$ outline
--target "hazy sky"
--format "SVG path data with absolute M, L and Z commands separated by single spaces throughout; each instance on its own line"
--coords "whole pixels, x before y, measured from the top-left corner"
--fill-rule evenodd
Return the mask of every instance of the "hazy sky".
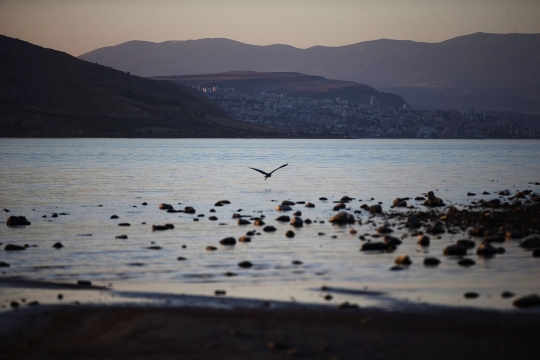
M 478 32 L 505 33 L 513 32 L 528 33 L 540 33 L 540 0 L 176 0 L 83 0 L 0 0 L 0 34 L 19 38 L 41 46 L 48 47 L 78 55 L 100 47 L 114 45 L 131 40 L 163 41 L 223 37 L 251 44 L 264 45 L 280 43 L 305 48 L 316 45 L 336 46 L 383 38 L 402 39 L 430 42 L 438 42 L 457 36 Z

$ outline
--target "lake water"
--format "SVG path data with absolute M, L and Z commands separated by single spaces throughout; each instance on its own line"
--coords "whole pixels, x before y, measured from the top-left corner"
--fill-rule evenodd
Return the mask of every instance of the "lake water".
M 333 226 L 327 221 L 334 213 L 333 202 L 346 195 L 356 199 L 349 204 L 350 212 L 360 209 L 360 205 L 381 202 L 387 211 L 395 197 L 416 197 L 432 190 L 449 204 L 465 204 L 478 199 L 491 199 L 500 190 L 540 190 L 533 182 L 540 181 L 540 141 L 488 140 L 375 140 L 157 139 L 0 139 L 0 207 L 11 211 L 1 213 L 1 222 L 13 215 L 24 215 L 32 224 L 23 228 L 0 227 L 0 243 L 38 245 L 21 252 L 0 252 L 0 260 L 10 264 L 2 276 L 71 283 L 82 278 L 97 284 L 114 284 L 114 288 L 162 293 L 212 295 L 216 289 L 226 290 L 227 296 L 326 303 L 322 296 L 332 294 L 331 304 L 347 301 L 364 305 L 396 301 L 509 308 L 512 300 L 500 298 L 500 292 L 507 290 L 523 295 L 540 291 L 540 261 L 521 249 L 516 241 L 505 245 L 507 253 L 487 260 L 470 254 L 477 264 L 467 269 L 457 265 L 457 260 L 442 256 L 443 248 L 461 238 L 469 238 L 467 234 L 445 234 L 426 249 L 419 248 L 414 238 L 409 236 L 395 253 L 367 254 L 360 251 L 359 234 L 374 234 L 375 224 L 365 224 L 370 215 L 364 210 L 358 215 L 365 225 Z M 296 204 L 293 209 L 302 211 L 302 218 L 316 221 L 295 230 L 296 236 L 291 239 L 284 235 L 292 226 L 274 221 L 281 213 L 274 208 L 283 200 L 310 201 L 316 205 L 312 210 Z M 267 233 L 253 225 L 239 226 L 232 215 L 238 213 L 265 217 L 265 223 L 278 227 L 275 233 Z M 259 230 L 250 243 L 240 243 L 233 247 L 219 246 L 219 240 L 228 236 L 238 237 L 250 230 Z M 406 271 L 389 271 L 397 254 L 408 254 L 414 263 Z M 159 203 L 169 203 L 179 210 L 191 205 L 197 214 L 167 213 L 158 208 Z M 248 166 L 269 171 L 285 163 L 289 164 L 267 180 Z M 441 266 L 433 269 L 424 268 L 422 261 L 427 256 L 435 256 L 442 260 Z M 172 223 L 175 229 L 152 232 L 152 225 Z M 466 300 L 462 294 L 467 291 L 478 291 L 480 299 Z M 255 265 L 250 269 L 241 269 L 237 264 L 246 259 Z M 228 199 L 232 204 L 221 207 L 213 206 L 220 199 Z M 52 249 L 56 241 L 66 246 L 60 250 Z M 128 240 L 114 239 L 120 234 L 128 235 Z M 208 245 L 217 247 L 218 251 L 206 251 Z M 408 230 L 402 228 L 397 235 L 407 235 Z M 162 250 L 149 250 L 148 246 L 160 246 Z M 377 227 L 385 221 L 374 217 Z M 355 236 L 349 233 L 351 227 L 359 231 Z M 322 285 L 330 287 L 329 291 L 319 291 Z M 477 197 L 468 197 L 467 192 L 478 193 Z M 211 215 L 218 216 L 218 221 L 209 221 Z M 300 265 L 291 264 L 293 260 L 303 261 Z M 117 226 L 126 221 L 130 227 Z M 494 195 L 480 195 L 485 190 Z M 67 213 L 53 218 L 53 213 Z

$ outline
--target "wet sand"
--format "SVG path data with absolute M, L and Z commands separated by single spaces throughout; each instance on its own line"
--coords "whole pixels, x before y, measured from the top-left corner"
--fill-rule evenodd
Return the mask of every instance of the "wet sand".
M 388 312 L 375 309 L 315 307 L 299 305 L 286 308 L 261 307 L 257 309 L 238 308 L 231 310 L 186 307 L 181 308 L 117 306 L 43 306 L 0 313 L 0 357 L 6 359 L 45 359 L 49 358 L 78 359 L 104 358 L 109 359 L 137 358 L 142 359 L 267 359 L 298 357 L 316 359 L 400 358 L 405 359 L 537 359 L 540 348 L 540 313 L 521 310 L 504 312 L 450 308 L 426 308 L 422 311 Z

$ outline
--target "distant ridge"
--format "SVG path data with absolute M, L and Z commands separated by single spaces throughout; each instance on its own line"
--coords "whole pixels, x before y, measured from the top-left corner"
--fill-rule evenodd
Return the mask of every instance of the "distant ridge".
M 145 41 L 132 41 L 114 46 L 97 49 L 78 57 L 142 76 L 165 76 L 214 73 L 243 70 L 266 72 L 293 72 L 367 84 L 379 90 L 396 93 L 403 96 L 408 103 L 417 108 L 462 108 L 475 107 L 481 110 L 512 111 L 540 114 L 540 34 L 498 34 L 476 33 L 436 43 L 424 43 L 411 41 L 383 39 L 336 47 L 317 46 L 306 49 L 300 49 L 287 45 L 256 46 L 221 38 L 154 43 Z
M 246 124 L 231 118 L 218 106 L 201 93 L 183 85 L 167 81 L 157 81 L 139 77 L 104 66 L 84 61 L 62 52 L 44 48 L 16 39 L 0 35 L 0 136 L 114 136 L 221 137 L 278 136 L 262 127 Z

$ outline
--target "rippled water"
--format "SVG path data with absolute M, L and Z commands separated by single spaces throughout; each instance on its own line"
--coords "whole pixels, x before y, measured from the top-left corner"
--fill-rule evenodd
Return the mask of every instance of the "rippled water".
M 11 265 L 3 276 L 18 276 L 33 279 L 71 282 L 83 278 L 99 283 L 138 284 L 143 288 L 174 292 L 207 293 L 222 287 L 231 295 L 266 298 L 294 298 L 305 301 L 322 301 L 314 290 L 324 284 L 347 290 L 335 293 L 335 299 L 357 300 L 348 290 L 366 289 L 384 292 L 396 297 L 440 303 L 472 304 L 462 299 L 463 292 L 473 290 L 480 293 L 482 306 L 507 307 L 511 303 L 500 299 L 501 290 L 509 290 L 522 294 L 539 291 L 540 262 L 513 243 L 504 244 L 508 253 L 486 260 L 469 255 L 478 263 L 469 269 L 457 266 L 457 260 L 442 257 L 442 248 L 467 234 L 444 235 L 427 250 L 420 249 L 411 236 L 395 253 L 375 254 L 360 253 L 359 233 L 374 234 L 374 225 L 332 227 L 327 221 L 334 212 L 332 202 L 346 195 L 356 198 L 350 205 L 351 210 L 359 210 L 360 204 L 380 202 L 387 209 L 395 197 L 415 197 L 432 189 L 448 203 L 465 204 L 473 199 L 465 194 L 471 191 L 479 194 L 475 199 L 491 197 L 479 195 L 484 191 L 539 189 L 529 182 L 540 181 L 540 141 L 484 140 L 276 140 L 240 139 L 0 139 L 0 207 L 11 210 L 0 214 L 3 222 L 9 215 L 24 215 L 33 225 L 22 228 L 0 227 L 0 242 L 35 245 L 22 252 L 1 252 L 0 259 Z M 311 201 L 317 206 L 313 209 L 295 206 L 307 218 L 318 221 L 295 230 L 293 240 L 283 235 L 292 226 L 273 221 L 279 214 L 274 207 L 283 200 Z M 231 214 L 241 211 L 243 215 L 266 216 L 266 222 L 277 227 L 278 231 L 254 236 L 251 243 L 228 248 L 218 244 L 222 237 L 243 235 L 249 230 L 262 230 L 252 225 L 239 226 Z M 408 270 L 399 272 L 388 271 L 397 253 L 409 255 L 414 263 Z M 178 210 L 191 205 L 197 210 L 197 214 L 167 213 L 158 209 L 161 202 L 173 204 Z M 425 269 L 421 263 L 427 255 L 439 257 L 443 262 L 437 269 Z M 269 171 L 285 163 L 290 164 L 267 179 L 247 166 Z M 176 229 L 152 233 L 151 225 L 173 223 Z M 255 264 L 254 268 L 245 270 L 236 265 L 245 259 Z M 231 200 L 231 205 L 215 208 L 214 203 L 221 199 Z M 57 240 L 64 244 L 64 249 L 56 250 L 51 247 Z M 369 215 L 364 211 L 359 216 L 365 224 Z M 205 251 L 208 245 L 219 247 L 216 252 Z M 127 240 L 114 239 L 119 234 L 129 235 Z M 163 250 L 148 250 L 151 245 L 161 246 Z M 131 227 L 118 227 L 121 222 L 129 222 Z M 217 215 L 218 221 L 207 220 L 210 215 Z M 349 228 L 355 228 L 359 234 L 350 235 Z M 292 260 L 301 260 L 303 265 L 292 265 Z M 53 213 L 69 214 L 52 218 Z M 407 234 L 407 230 L 399 230 L 397 235 Z M 232 271 L 238 276 L 224 276 Z M 329 201 L 319 200 L 324 195 Z M 180 256 L 187 261 L 175 260 Z

